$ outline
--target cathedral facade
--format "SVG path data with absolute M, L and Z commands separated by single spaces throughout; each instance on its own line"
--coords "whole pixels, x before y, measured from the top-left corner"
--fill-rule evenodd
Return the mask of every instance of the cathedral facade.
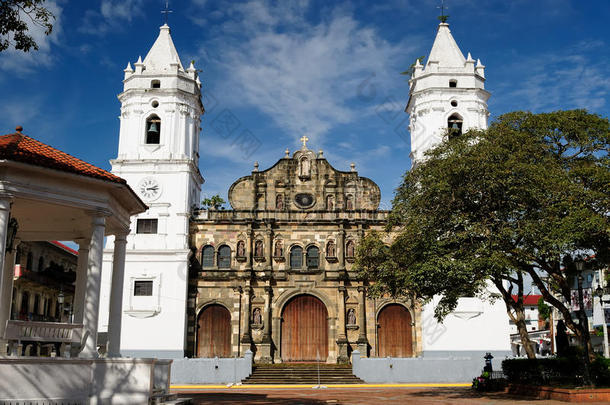
M 372 180 L 360 176 L 353 165 L 350 171 L 338 171 L 324 158 L 322 150 L 316 153 L 308 148 L 303 137 L 303 147 L 292 154 L 288 152 L 271 168 L 259 171 L 256 166 L 250 175 L 238 179 L 229 189 L 230 210 L 202 210 L 191 222 L 191 244 L 196 250 L 190 273 L 190 301 L 188 346 L 192 355 L 199 357 L 230 357 L 243 355 L 245 350 L 253 350 L 256 362 L 304 361 L 348 362 L 352 350 L 379 356 L 407 357 L 421 352 L 419 312 L 410 302 L 366 298 L 367 284 L 354 269 L 355 249 L 360 239 L 371 230 L 383 231 L 388 212 L 379 210 L 380 189 Z
M 260 171 L 256 163 L 252 172 L 234 182 L 228 192 L 230 209 L 198 209 L 203 178 L 199 170 L 199 133 L 204 106 L 201 101 L 202 84 L 193 63 L 185 69 L 174 46 L 168 25 L 164 25 L 146 57 L 125 68 L 124 91 L 120 94 L 121 116 L 118 155 L 112 162 L 112 172 L 126 179 L 150 209 L 131 218 L 131 230 L 125 230 L 127 245 L 125 272 L 123 279 L 121 353 L 133 357 L 241 357 L 250 349 L 256 362 L 319 361 L 348 363 L 351 352 L 357 349 L 364 357 L 451 357 L 457 355 L 510 354 L 508 318 L 503 302 L 470 297 L 461 298 L 456 309 L 441 324 L 434 319 L 434 301 L 421 306 L 407 300 L 373 299 L 367 296 L 367 281 L 360 278 L 354 267 L 356 247 L 367 232 L 385 229 L 388 213 L 379 209 L 380 189 L 373 181 L 359 175 L 354 166 L 344 172 L 333 167 L 322 154 L 309 149 L 303 136 L 300 150 L 285 153 L 274 166 Z M 455 135 L 472 128 L 487 129 L 489 93 L 485 89 L 484 65 L 470 56 L 464 57 L 445 22 L 440 24 L 426 64 L 415 63 L 406 109 L 410 117 L 411 157 L 415 164 L 425 158 L 425 151 L 440 142 L 449 131 Z M 113 270 L 113 249 L 104 251 L 101 308 L 108 308 Z M 100 313 L 99 332 L 107 330 L 108 313 Z M 112 236 L 106 244 L 112 248 Z

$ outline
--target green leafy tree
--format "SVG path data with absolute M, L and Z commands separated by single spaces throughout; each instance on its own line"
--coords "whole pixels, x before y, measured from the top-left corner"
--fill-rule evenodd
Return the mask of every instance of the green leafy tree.
M 222 205 L 226 203 L 226 201 L 221 197 L 217 194 L 209 198 L 205 198 L 202 202 L 202 206 L 205 208 L 218 210 Z
M 31 49 L 38 50 L 38 46 L 34 39 L 29 33 L 28 23 L 43 28 L 45 35 L 49 35 L 52 31 L 55 17 L 47 8 L 43 7 L 45 0 L 0 0 L 0 52 L 5 50 L 12 46 L 17 50 L 27 52 Z
M 385 258 L 369 255 L 370 248 L 358 250 L 357 262 L 362 274 L 373 282 L 372 294 L 412 295 L 424 302 L 436 295 L 442 296 L 434 314 L 440 320 L 456 307 L 459 296 L 484 295 L 490 282 L 499 289 L 510 317 L 517 323 L 523 343 L 528 341 L 523 319 L 523 275 L 528 274 L 541 292 L 545 300 L 562 314 L 567 327 L 591 349 L 588 329 L 582 320 L 575 322 L 569 305 L 574 273 L 573 259 L 581 255 L 596 256 L 588 265 L 599 268 L 608 264 L 610 221 L 610 164 L 608 156 L 610 129 L 608 120 L 580 109 L 540 114 L 517 112 L 501 116 L 485 131 L 472 131 L 457 137 L 450 137 L 426 153 L 425 159 L 408 172 L 396 192 L 388 227 L 395 235 Z M 375 243 L 374 236 L 368 236 L 362 244 Z

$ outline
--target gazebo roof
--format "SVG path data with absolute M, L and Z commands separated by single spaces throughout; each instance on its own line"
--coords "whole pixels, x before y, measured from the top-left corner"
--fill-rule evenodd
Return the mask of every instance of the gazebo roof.
M 11 160 L 43 167 L 77 174 L 85 176 L 122 184 L 128 184 L 125 180 L 107 171 L 72 156 L 21 133 L 22 127 L 16 127 L 17 133 L 0 136 L 0 159 Z

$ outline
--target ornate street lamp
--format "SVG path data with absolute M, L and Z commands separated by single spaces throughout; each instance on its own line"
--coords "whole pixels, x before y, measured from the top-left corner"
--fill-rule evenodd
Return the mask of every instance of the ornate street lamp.
M 577 280 L 579 303 L 579 309 L 578 313 L 579 317 L 579 324 L 582 336 L 581 342 L 583 346 L 584 368 L 584 385 L 592 385 L 590 374 L 590 367 L 589 349 L 588 345 L 589 341 L 589 337 L 588 322 L 584 307 L 583 290 L 582 285 L 584 278 L 582 274 L 585 263 L 583 259 L 579 258 L 574 261 L 575 266 L 578 273 Z
M 604 303 L 610 303 L 610 300 L 604 300 L 603 298 L 605 290 L 601 285 L 602 280 L 595 290 L 594 294 L 599 298 L 601 310 L 602 318 L 603 340 L 604 353 L 604 357 L 608 358 L 610 357 L 610 353 L 608 342 L 608 333 L 605 315 Z

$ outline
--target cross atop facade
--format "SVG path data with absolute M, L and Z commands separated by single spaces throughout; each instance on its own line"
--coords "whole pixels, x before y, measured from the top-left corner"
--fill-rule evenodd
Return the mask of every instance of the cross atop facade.
M 304 135 L 300 139 L 303 144 L 303 148 L 306 149 L 307 147 L 306 143 L 310 139 Z
M 167 26 L 169 12 L 170 13 L 173 13 L 173 10 L 170 10 L 169 7 L 169 0 L 166 0 L 165 5 L 165 9 L 160 12 L 165 15 L 164 17 L 164 21 Z
M 447 20 L 449 16 L 447 15 L 445 15 L 445 9 L 449 8 L 444 5 L 444 0 L 441 0 L 441 5 L 436 7 L 441 10 L 441 14 L 438 18 L 442 23 L 446 23 Z

